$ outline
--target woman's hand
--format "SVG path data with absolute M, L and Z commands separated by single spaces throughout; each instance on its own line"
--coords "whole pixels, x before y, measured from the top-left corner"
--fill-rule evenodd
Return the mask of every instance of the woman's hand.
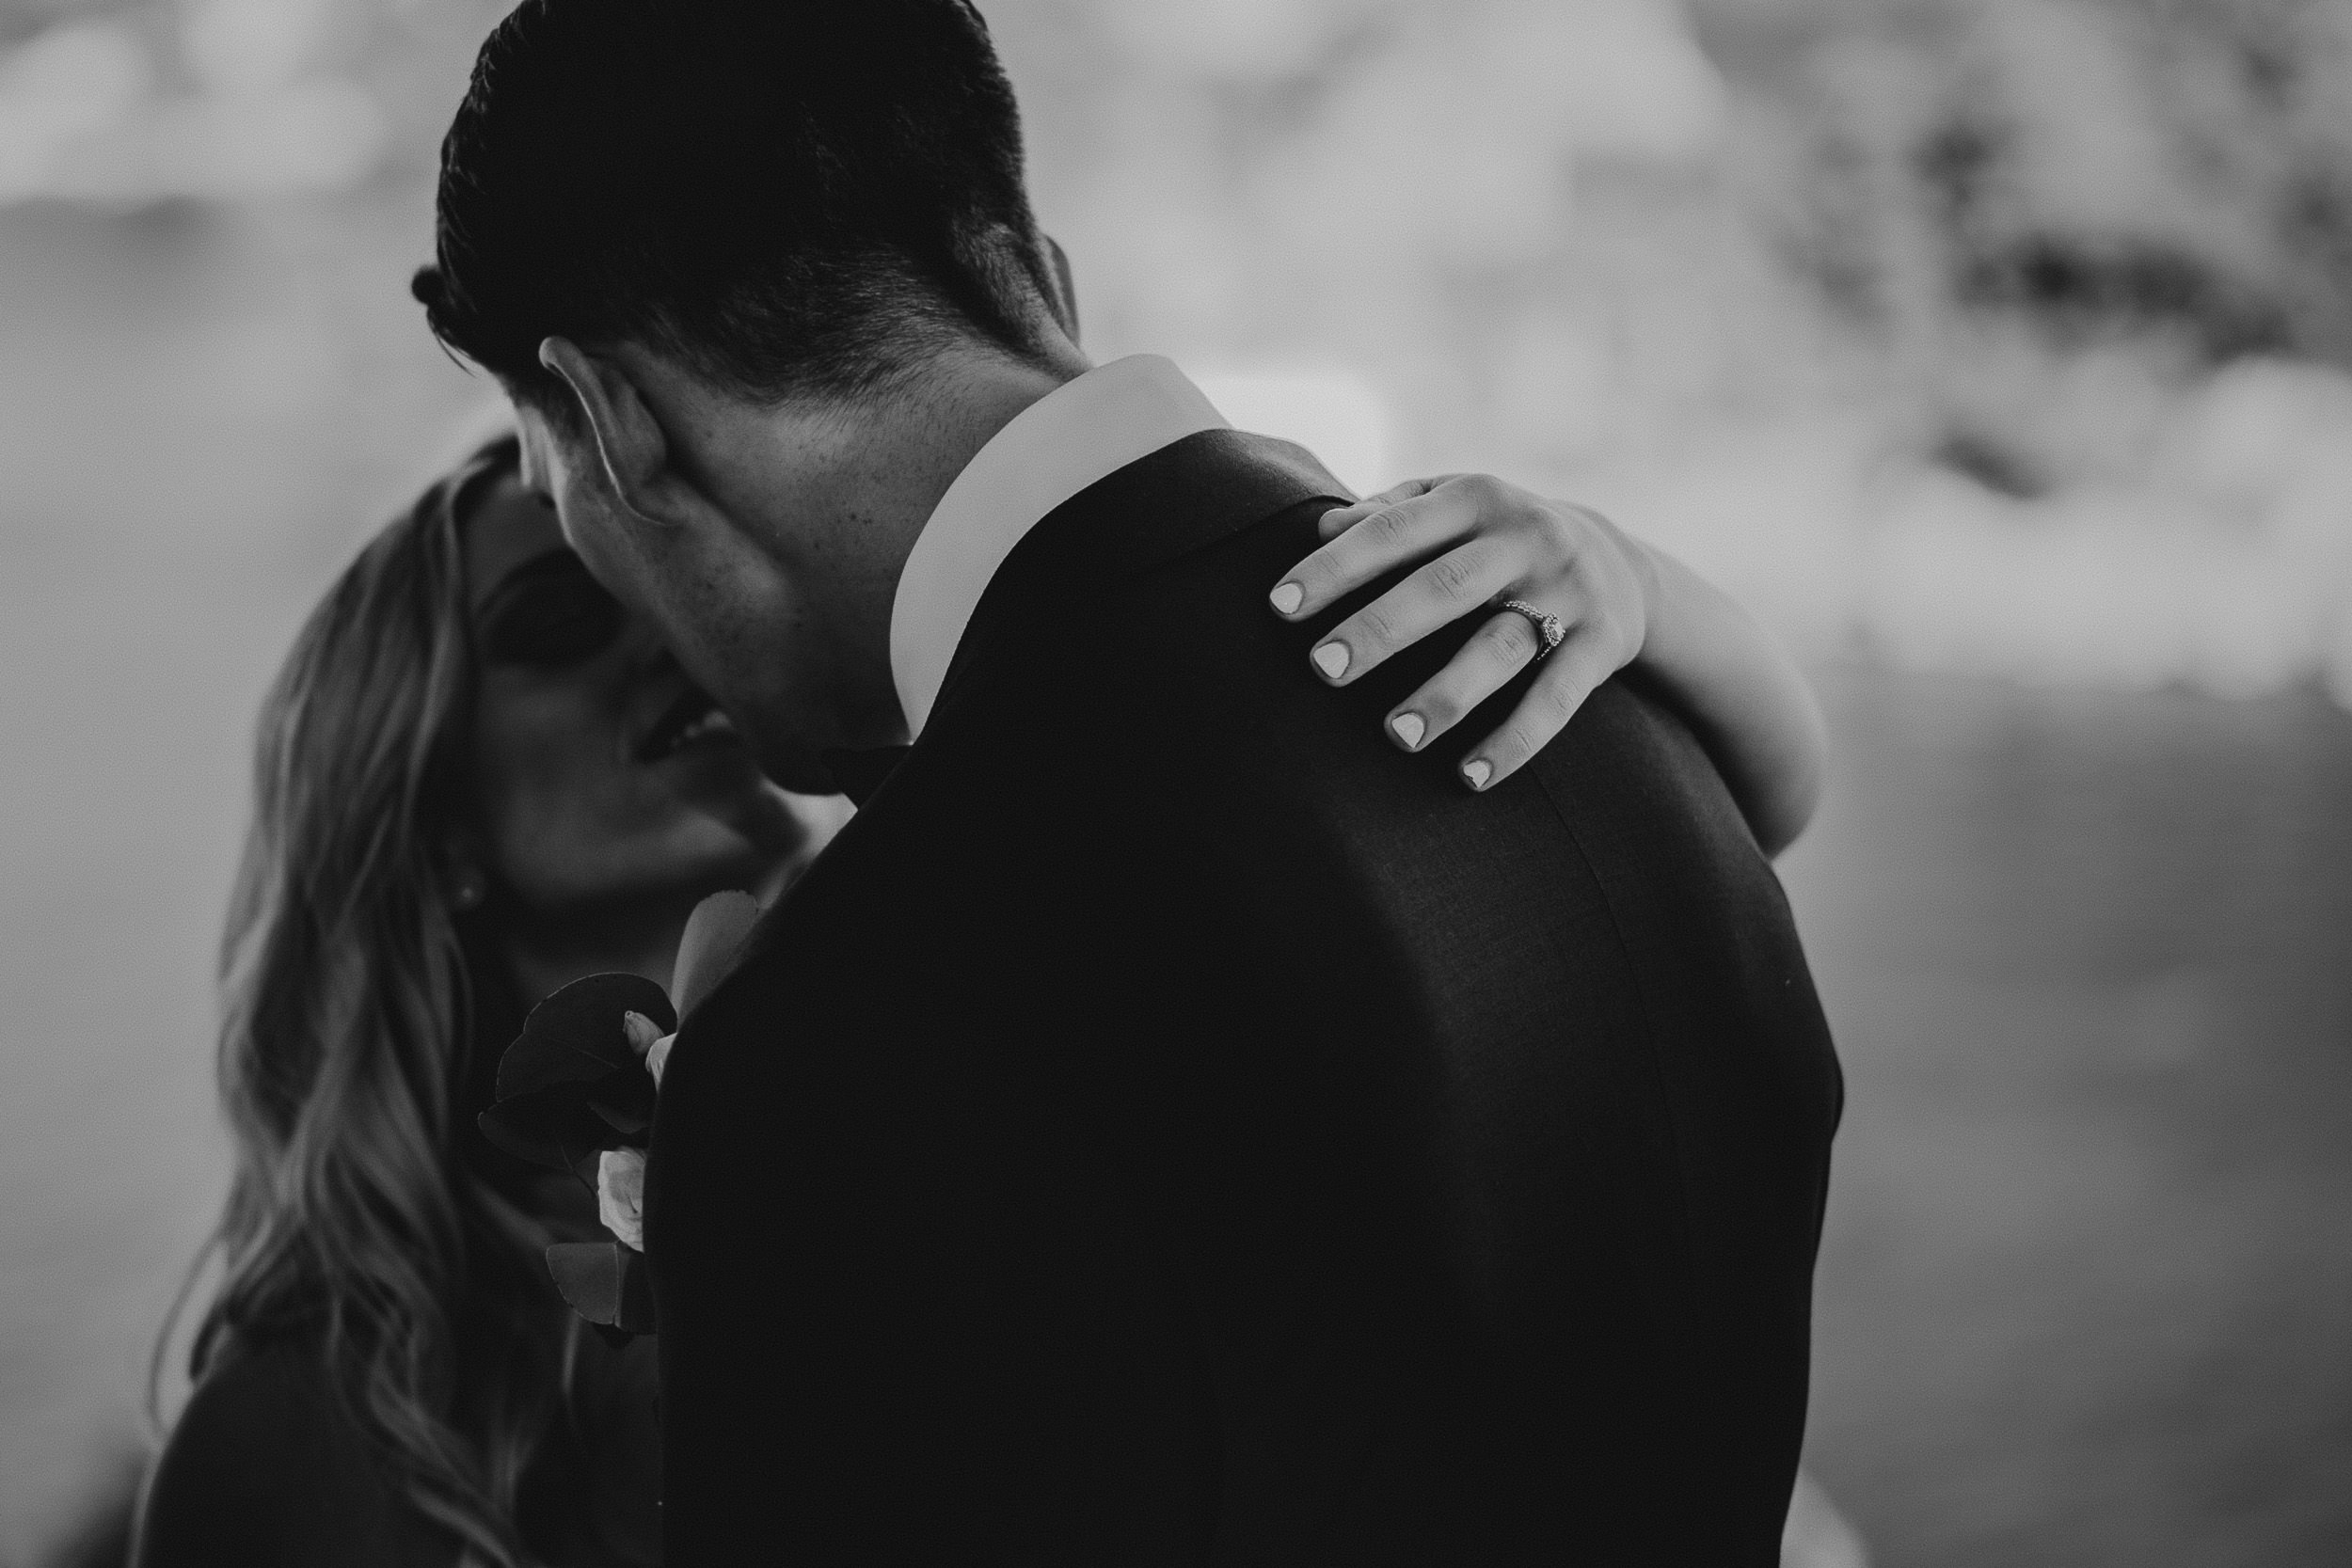
M 1518 599 L 1557 619 L 1565 632 L 1504 725 L 1470 746 L 1459 768 L 1466 784 L 1483 791 L 1508 777 L 1564 729 L 1596 686 L 1638 658 L 1694 729 L 1766 854 L 1777 854 L 1810 820 L 1826 766 L 1826 731 L 1808 685 L 1780 644 L 1732 600 L 1676 560 L 1627 534 L 1592 509 L 1543 498 L 1487 475 L 1455 475 L 1409 482 L 1321 518 L 1322 546 L 1285 576 L 1269 595 L 1278 613 L 1294 622 L 1307 620 L 1355 590 L 1417 562 L 1418 569 L 1334 628 L 1310 653 L 1316 671 L 1332 685 L 1349 684 L 1397 652 L 1484 607 L 1492 611 L 1451 662 L 1386 716 L 1389 736 L 1407 752 L 1422 751 L 1539 656 L 1543 638 L 1530 616 L 1494 607 Z
M 1324 515 L 1318 531 L 1327 543 L 1292 570 L 1270 594 L 1278 613 L 1294 622 L 1308 619 L 1357 588 L 1417 561 L 1425 563 L 1315 644 L 1311 657 L 1318 673 L 1333 685 L 1348 685 L 1395 654 L 1482 607 L 1520 599 L 1558 618 L 1566 633 L 1504 725 L 1472 746 L 1461 765 L 1462 777 L 1475 790 L 1506 779 L 1563 729 L 1594 689 L 1642 652 L 1659 590 L 1657 566 L 1647 551 L 1596 511 L 1546 499 L 1486 474 L 1407 481 L 1380 495 Z M 1449 664 L 1387 716 L 1391 738 L 1410 752 L 1433 743 L 1539 656 L 1543 641 L 1534 620 L 1498 608 Z

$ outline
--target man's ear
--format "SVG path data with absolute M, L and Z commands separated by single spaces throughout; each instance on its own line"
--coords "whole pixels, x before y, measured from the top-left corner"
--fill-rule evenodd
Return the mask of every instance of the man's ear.
M 1055 281 L 1055 297 L 1049 302 L 1066 335 L 1074 345 L 1080 343 L 1079 313 L 1071 263 L 1062 246 L 1050 234 L 1042 236 L 1048 250 L 1052 275 Z
M 671 466 L 668 439 L 638 385 L 616 358 L 586 352 L 567 338 L 548 337 L 540 344 L 539 362 L 566 385 L 594 440 L 600 467 L 616 500 L 628 514 L 645 522 L 666 527 L 679 522 L 672 494 L 678 480 Z

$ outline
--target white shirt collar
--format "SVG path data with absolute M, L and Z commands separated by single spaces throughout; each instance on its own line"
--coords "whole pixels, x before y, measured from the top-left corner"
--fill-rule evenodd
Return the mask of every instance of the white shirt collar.
M 1070 381 L 1016 416 L 977 452 L 949 486 L 915 541 L 896 590 L 889 636 L 891 668 L 911 738 L 921 733 L 973 611 L 1002 562 L 1033 526 L 1066 501 L 1116 471 L 1177 440 L 1229 423 L 1172 362 L 1159 356 L 1138 355 L 1109 362 Z

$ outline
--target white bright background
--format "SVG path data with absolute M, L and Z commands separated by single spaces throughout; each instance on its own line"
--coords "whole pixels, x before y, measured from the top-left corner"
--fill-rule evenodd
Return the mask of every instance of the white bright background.
M 1824 1287 L 1825 1319 L 1866 1351 L 1826 1354 L 1817 1432 L 1883 1560 L 2009 1560 L 2037 1541 L 2189 1540 L 2161 1509 L 2203 1483 L 2175 1428 L 2128 1402 L 2261 1330 L 2058 1331 L 2064 1303 L 1993 1301 L 1967 1325 L 1939 1315 L 1983 1279 L 2061 1280 L 2076 1231 L 2025 1264 L 1975 1268 L 2103 1146 L 2090 1131 L 2150 1090 L 2036 1078 L 2046 1051 L 1998 1068 L 2029 1100 L 1987 1122 L 1947 1075 L 1984 1040 L 2156 1038 L 2129 1071 L 2188 1070 L 2177 1038 L 2252 1015 L 2151 911 L 2204 898 L 2241 863 L 2301 884 L 2272 953 L 2341 951 L 2343 720 L 2352 679 L 2352 4 L 2306 0 L 986 0 L 1027 114 L 1037 209 L 1074 258 L 1090 348 L 1174 354 L 1239 421 L 1308 440 L 1356 484 L 1479 467 L 1602 505 L 1737 590 L 1827 672 L 1845 747 L 1843 796 L 1791 868 L 1858 1090 Z M 364 533 L 428 473 L 485 393 L 427 342 L 404 281 L 428 246 L 430 159 L 494 6 L 479 0 L 0 0 L 0 1561 L 52 1535 L 136 1432 L 136 1386 L 155 1320 L 216 1205 L 225 1152 L 209 1108 L 209 956 L 238 831 L 250 713 L 297 617 Z M 2133 1122 L 2109 1201 L 2073 1188 L 2083 1237 L 2111 1235 L 2127 1211 L 2155 1237 L 2213 1234 L 2212 1249 L 2123 1248 L 2173 1271 L 2118 1300 L 2178 1291 L 2249 1227 L 2214 1190 L 2146 1177 L 2187 1134 Z M 2347 1005 L 2312 958 L 2260 979 L 2269 1040 L 2341 1038 Z M 2080 1386 L 2068 1454 L 2117 1453 L 2148 1493 L 2113 1498 L 2013 1433 L 2057 1387 Z M 2338 1101 L 2333 1055 L 2312 1044 L 2256 1133 L 2216 1134 L 2233 1161 Z M 1966 983 L 1919 978 L 1869 944 L 1908 931 L 1979 966 Z M 2315 1481 L 2281 1503 L 2282 1541 L 2345 1541 Z M 2323 1205 L 2264 1259 L 2310 1273 L 2334 1211 Z M 2216 1561 L 2246 1560 L 2235 1491 L 2202 1508 Z M 2202 854 L 2195 878 L 2110 863 L 2175 841 Z M 2314 1405 L 2296 1454 L 2352 1455 L 2352 1440 Z M 2184 1410 L 2272 1386 L 2234 1371 L 2179 1394 Z M 1904 1382 L 1956 1344 L 1983 1354 L 1944 1386 Z M 2232 1436 L 2237 1477 L 2292 1469 L 2251 1436 Z M 2170 779 L 2192 793 L 2147 806 L 2115 782 Z M 1893 1201 L 1909 1168 L 1931 1169 L 1936 1196 Z M 2068 952 L 2066 986 L 2018 977 Z M 2268 882 L 2228 917 L 2253 931 Z M 2013 1404 L 1965 1403 L 2014 1374 Z

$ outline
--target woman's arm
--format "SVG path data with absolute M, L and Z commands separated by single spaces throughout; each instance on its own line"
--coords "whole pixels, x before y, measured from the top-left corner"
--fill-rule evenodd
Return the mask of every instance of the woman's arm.
M 1318 673 L 1334 685 L 1346 685 L 1394 654 L 1478 609 L 1518 599 L 1558 618 L 1566 632 L 1507 721 L 1469 750 L 1461 768 L 1470 788 L 1491 788 L 1558 735 L 1595 687 L 1636 660 L 1691 721 L 1766 854 L 1776 854 L 1804 830 L 1818 800 L 1826 761 L 1826 730 L 1810 689 L 1783 647 L 1735 602 L 1680 562 L 1627 534 L 1591 509 L 1548 499 L 1486 475 L 1416 481 L 1326 515 L 1319 530 L 1327 543 L 1283 578 L 1270 595 L 1278 612 L 1293 622 L 1309 618 L 1355 589 L 1415 562 L 1421 568 L 1334 628 L 1311 653 Z M 1391 739 L 1407 751 L 1422 750 L 1518 673 L 1541 649 L 1535 622 L 1519 612 L 1496 611 L 1447 666 L 1387 716 Z
M 1827 728 L 1812 689 L 1784 647 L 1736 601 L 1665 552 L 1634 541 L 1654 561 L 1659 590 L 1636 666 L 1652 675 L 1685 717 L 1720 771 L 1764 853 L 1774 857 L 1801 834 L 1816 811 L 1824 780 L 1828 749 Z

